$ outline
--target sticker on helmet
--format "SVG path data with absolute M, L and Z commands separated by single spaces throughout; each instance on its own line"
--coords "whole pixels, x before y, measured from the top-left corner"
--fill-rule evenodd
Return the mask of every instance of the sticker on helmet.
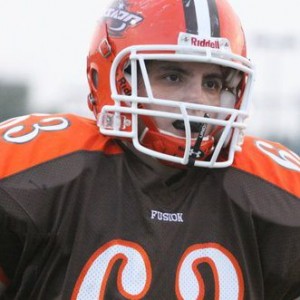
M 138 24 L 143 21 L 143 17 L 141 15 L 128 11 L 127 2 L 123 0 L 119 0 L 115 2 L 113 6 L 108 9 L 105 13 L 104 16 L 107 21 L 108 31 L 111 36 L 113 36 L 117 37 L 121 36 L 126 29 L 131 26 L 134 26 Z
M 210 37 L 206 38 L 201 36 L 181 32 L 179 35 L 178 40 L 178 44 L 180 45 L 196 47 L 206 47 L 219 50 L 225 50 L 230 51 L 230 43 L 227 39 L 223 38 L 214 38 Z

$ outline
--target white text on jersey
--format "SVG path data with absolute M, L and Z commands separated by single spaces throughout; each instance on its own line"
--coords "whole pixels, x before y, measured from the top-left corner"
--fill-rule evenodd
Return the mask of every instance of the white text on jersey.
M 174 222 L 183 223 L 183 213 L 164 213 L 159 211 L 153 210 L 151 210 L 151 219 L 161 221 L 170 222 Z

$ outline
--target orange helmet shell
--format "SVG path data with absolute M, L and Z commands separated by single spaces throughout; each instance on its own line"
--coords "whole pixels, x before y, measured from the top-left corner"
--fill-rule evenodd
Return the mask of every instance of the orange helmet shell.
M 131 139 L 136 149 L 154 157 L 177 163 L 187 164 L 190 148 L 196 143 L 191 138 L 189 122 L 194 121 L 199 124 L 210 123 L 215 129 L 211 136 L 201 140 L 201 152 L 211 156 L 211 162 L 199 163 L 197 159 L 193 160 L 194 165 L 212 167 L 218 159 L 222 149 L 229 145 L 228 159 L 219 166 L 227 166 L 232 163 L 234 152 L 241 148 L 238 145 L 245 127 L 243 123 L 248 113 L 249 102 L 254 74 L 251 63 L 246 57 L 246 47 L 244 33 L 239 18 L 226 0 L 116 0 L 108 8 L 96 28 L 87 59 L 87 75 L 90 88 L 89 106 L 96 116 L 101 133 L 107 135 Z M 145 60 L 163 60 L 199 62 L 218 64 L 226 69 L 224 80 L 225 84 L 220 97 L 221 107 L 199 106 L 195 109 L 201 112 L 217 112 L 217 118 L 206 118 L 187 115 L 191 103 L 165 103 L 166 99 L 154 99 L 147 76 Z M 184 120 L 185 128 L 185 136 L 183 141 L 164 132 L 157 128 L 153 120 L 157 116 Z M 143 77 L 148 95 L 143 98 L 138 96 L 137 85 L 139 76 Z M 143 104 L 152 102 L 160 103 L 166 110 L 164 111 L 147 110 Z M 177 107 L 181 115 L 171 116 L 166 109 L 171 105 Z M 138 122 L 141 118 L 143 126 L 149 129 L 146 136 L 139 133 Z M 164 146 L 156 146 L 159 139 L 164 140 Z M 205 155 L 201 160 L 207 160 Z M 137 70 L 142 71 L 138 75 Z
M 145 0 L 118 0 L 113 2 L 106 12 L 97 26 L 92 41 L 87 61 L 87 75 L 90 88 L 94 101 L 96 112 L 100 112 L 103 105 L 113 104 L 109 81 L 109 77 L 111 65 L 116 55 L 122 50 L 130 46 L 137 45 L 176 45 L 178 40 L 178 36 L 180 32 L 184 32 L 194 34 L 198 34 L 203 32 L 208 33 L 207 39 L 220 37 L 228 39 L 230 42 L 232 53 L 246 57 L 246 50 L 244 34 L 238 17 L 226 0 L 157 0 L 153 1 Z M 97 71 L 98 77 L 98 86 L 93 80 L 93 72 Z M 209 12 L 202 13 L 199 9 L 206 8 Z M 89 104 L 92 110 L 93 105 Z

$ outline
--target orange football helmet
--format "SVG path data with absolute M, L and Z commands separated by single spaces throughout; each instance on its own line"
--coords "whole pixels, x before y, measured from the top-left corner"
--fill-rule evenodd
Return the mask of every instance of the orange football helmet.
M 246 57 L 246 48 L 244 34 L 238 17 L 226 0 L 117 0 L 111 4 L 97 26 L 91 45 L 87 61 L 87 73 L 90 90 L 88 101 L 90 109 L 94 112 L 101 134 L 131 140 L 136 149 L 155 158 L 171 163 L 204 167 L 226 167 L 233 163 L 235 151 L 240 150 L 243 133 L 246 127 L 244 121 L 248 115 L 251 92 L 254 80 L 254 67 Z M 156 98 L 153 95 L 147 71 L 147 60 L 209 63 L 220 65 L 226 72 L 225 84 L 221 93 L 220 107 Z M 161 130 L 155 123 L 155 117 L 168 118 L 179 123 L 185 133 L 184 138 Z M 138 81 L 142 77 L 148 95 L 141 97 L 138 92 Z M 148 103 L 159 105 L 160 110 L 147 109 Z M 196 123 L 199 133 L 194 139 L 193 131 Z M 213 126 L 214 130 L 207 134 L 206 126 Z M 176 112 L 170 112 L 168 107 L 176 108 Z M 165 106 L 165 111 L 160 108 Z

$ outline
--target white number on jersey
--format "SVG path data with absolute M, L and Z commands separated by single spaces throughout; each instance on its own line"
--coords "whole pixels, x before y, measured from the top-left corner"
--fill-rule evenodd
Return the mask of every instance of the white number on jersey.
M 106 284 L 111 272 L 113 266 L 118 259 L 122 261 L 118 274 L 116 286 L 120 294 L 127 299 L 142 299 L 146 296 L 152 280 L 152 275 L 151 264 L 148 256 L 144 249 L 138 244 L 121 240 L 113 240 L 96 251 L 89 260 L 83 269 L 78 279 L 71 300 L 96 299 L 104 300 L 106 288 Z M 241 300 L 244 296 L 244 282 L 241 270 L 237 261 L 230 252 L 218 244 L 214 243 L 196 244 L 189 247 L 182 256 L 177 268 L 175 287 L 177 298 L 181 300 L 186 300 L 195 299 L 200 300 L 205 298 L 205 283 L 197 267 L 202 264 L 208 264 L 212 271 L 214 277 L 215 295 L 215 299 L 224 300 Z M 176 266 L 173 267 L 175 272 Z
M 278 164 L 285 168 L 296 171 L 300 172 L 300 157 L 295 153 L 291 151 L 277 148 L 273 145 L 267 142 L 263 141 L 256 141 L 256 145 L 263 153 L 267 155 Z
M 11 127 L 5 131 L 3 135 L 4 140 L 11 143 L 15 143 L 19 144 L 24 143 L 31 141 L 38 136 L 41 131 L 57 131 L 65 129 L 69 126 L 69 122 L 66 118 L 60 117 L 51 117 L 47 115 L 31 115 L 34 116 L 45 116 L 44 118 L 40 119 L 38 123 L 34 123 L 30 125 L 30 128 L 27 128 L 22 122 L 30 118 L 30 115 L 27 116 L 19 117 L 11 119 L 0 124 L 0 129 L 5 129 L 3 128 Z

